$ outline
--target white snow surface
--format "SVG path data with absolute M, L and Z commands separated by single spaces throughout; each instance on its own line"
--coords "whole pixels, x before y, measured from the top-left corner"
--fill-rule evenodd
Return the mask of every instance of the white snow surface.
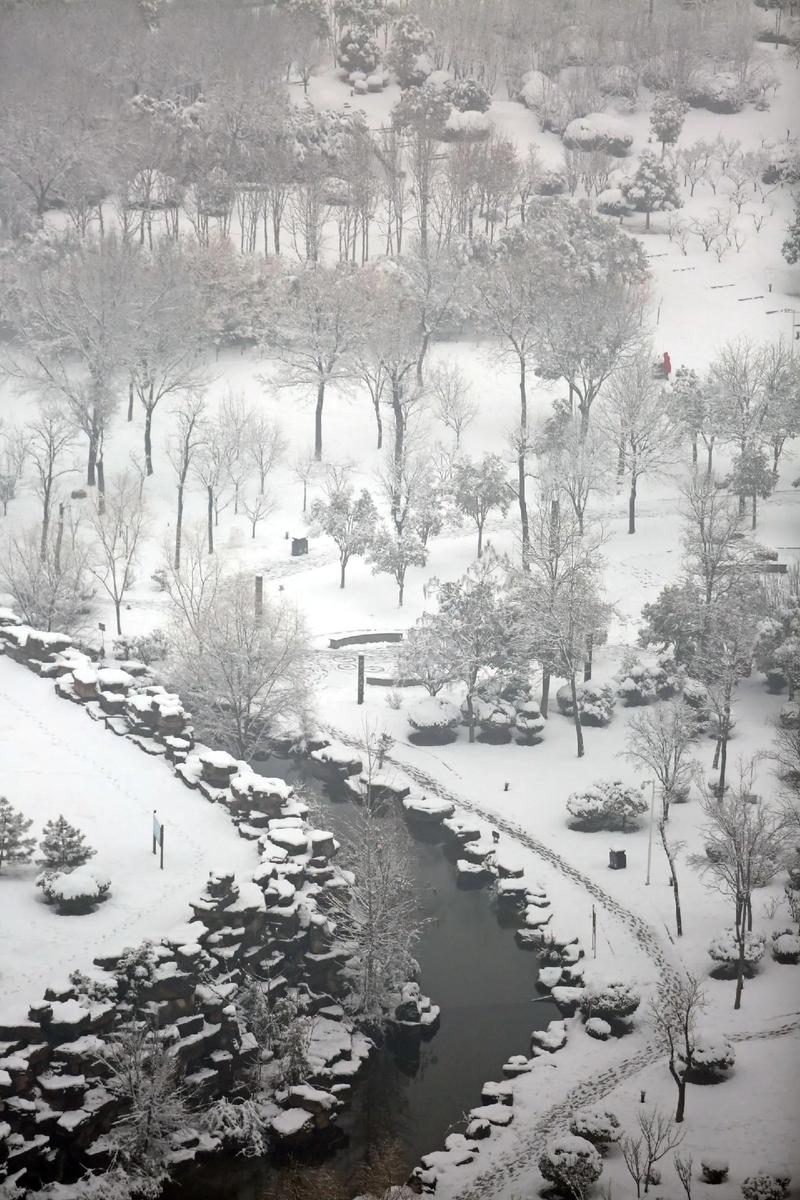
M 46 985 L 65 983 L 70 970 L 90 968 L 94 955 L 114 952 L 149 937 L 157 941 L 175 925 L 189 920 L 188 903 L 202 892 L 211 864 L 220 862 L 243 879 L 258 861 L 254 845 L 240 838 L 226 813 L 180 783 L 163 760 L 149 757 L 126 739 L 113 736 L 78 707 L 56 696 L 52 684 L 0 655 L 0 755 L 4 791 L 13 805 L 35 820 L 30 834 L 39 836 L 45 822 L 62 814 L 85 833 L 88 842 L 97 852 L 88 869 L 111 879 L 111 895 L 94 913 L 79 916 L 59 915 L 43 901 L 33 882 L 40 869 L 36 863 L 4 867 L 0 879 L 0 1020 L 24 1019 L 29 1004 L 40 1001 Z M 155 807 L 165 826 L 165 868 L 162 873 L 152 852 L 152 812 Z

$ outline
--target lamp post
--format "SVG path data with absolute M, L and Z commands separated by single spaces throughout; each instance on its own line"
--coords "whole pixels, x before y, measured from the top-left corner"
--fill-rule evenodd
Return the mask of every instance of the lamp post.
M 655 780 L 645 780 L 641 785 L 641 789 L 645 790 L 649 785 L 651 790 L 651 796 L 649 822 L 648 844 L 646 878 L 645 883 L 646 887 L 650 885 L 652 850 L 655 797 Z

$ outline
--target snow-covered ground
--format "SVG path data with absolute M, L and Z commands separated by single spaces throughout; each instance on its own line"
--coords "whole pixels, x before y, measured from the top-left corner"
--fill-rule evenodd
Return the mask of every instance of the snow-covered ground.
M 240 839 L 226 812 L 183 786 L 164 761 L 147 756 L 125 738 L 119 738 L 88 717 L 86 710 L 57 697 L 52 685 L 6 657 L 0 655 L 0 758 L 3 795 L 35 822 L 29 834 L 40 837 L 43 824 L 61 814 L 85 833 L 88 842 L 98 853 L 89 863 L 112 880 L 109 898 L 90 915 L 59 915 L 44 902 L 34 882 L 39 869 L 36 864 L 4 866 L 0 882 L 0 1020 L 10 1023 L 25 1018 L 29 1004 L 40 1000 L 46 985 L 63 985 L 72 969 L 90 970 L 94 955 L 112 953 L 149 937 L 155 940 L 192 917 L 187 902 L 200 895 L 211 870 L 220 869 L 242 873 L 253 870 L 258 860 L 253 843 Z M 165 863 L 163 872 L 152 852 L 152 809 L 165 824 Z
M 475 532 L 451 530 L 433 542 L 428 567 L 409 571 L 405 607 L 398 611 L 393 581 L 354 559 L 342 592 L 333 544 L 312 537 L 309 558 L 292 561 L 284 535 L 305 533 L 300 486 L 284 464 L 271 485 L 278 506 L 251 540 L 245 519 L 222 514 L 218 545 L 229 564 L 264 573 L 267 587 L 299 601 L 319 649 L 318 721 L 358 740 L 366 720 L 397 739 L 391 755 L 502 825 L 502 840 L 517 843 L 533 876 L 546 883 L 560 926 L 574 929 L 588 946 L 592 900 L 584 886 L 541 852 L 553 850 L 587 881 L 601 888 L 620 908 L 598 902 L 598 971 L 658 987 L 659 968 L 647 945 L 633 938 L 620 907 L 646 923 L 658 951 L 706 977 L 708 941 L 731 920 L 723 899 L 705 890 L 685 858 L 702 847 L 698 798 L 672 810 L 673 833 L 686 843 L 678 859 L 686 935 L 677 944 L 666 862 L 655 844 L 651 885 L 645 886 L 648 825 L 624 836 L 574 832 L 565 825 L 565 798 L 583 784 L 616 776 L 635 782 L 641 775 L 621 757 L 629 712 L 619 705 L 610 728 L 586 730 L 587 757 L 575 758 L 573 726 L 554 712 L 539 747 L 468 745 L 463 730 L 454 744 L 433 750 L 410 745 L 404 708 L 421 693 L 403 690 L 399 709 L 389 707 L 385 689 L 369 689 L 364 708 L 355 705 L 355 654 L 325 650 L 330 634 L 351 630 L 400 629 L 412 624 L 426 606 L 421 586 L 431 576 L 456 578 L 475 557 Z M 38 998 L 43 986 L 105 947 L 116 948 L 179 922 L 211 867 L 246 869 L 253 853 L 219 811 L 172 779 L 168 768 L 106 732 L 16 664 L 0 659 L 0 767 L 4 794 L 40 824 L 60 812 L 84 829 L 112 883 L 112 898 L 90 917 L 58 917 L 38 899 L 31 868 L 4 871 L 0 886 L 0 1013 Z M 788 340 L 800 304 L 798 267 L 788 268 L 779 252 L 791 206 L 789 190 L 781 187 L 763 203 L 755 197 L 736 222 L 748 239 L 719 262 L 692 237 L 685 255 L 666 239 L 664 214 L 645 235 L 643 216 L 625 221 L 651 255 L 654 349 L 703 372 L 723 343 L 739 336 Z M 712 1194 L 733 1200 L 743 1177 L 767 1162 L 791 1161 L 798 1196 L 800 1156 L 792 1118 L 800 1111 L 799 970 L 765 958 L 758 976 L 746 984 L 742 1011 L 733 1013 L 733 984 L 708 979 L 706 1024 L 737 1037 L 791 1028 L 770 1038 L 737 1041 L 737 1067 L 719 1087 L 689 1089 L 686 1149 L 729 1158 L 732 1179 Z M 477 1163 L 439 1184 L 439 1195 L 461 1198 L 479 1175 L 481 1196 L 506 1200 L 529 1195 L 539 1182 L 535 1164 L 550 1109 L 570 1096 L 579 1105 L 606 1070 L 607 1103 L 629 1127 L 641 1096 L 668 1111 L 675 1092 L 663 1062 L 649 1062 L 644 1014 L 630 1038 L 601 1045 L 576 1026 L 564 1051 L 518 1084 L 516 1122 L 483 1144 Z M 617 612 L 609 644 L 595 655 L 595 679 L 612 679 L 626 644 L 633 643 L 641 609 L 677 571 L 681 544 L 677 485 L 686 463 L 667 476 L 640 483 L 639 532 L 626 535 L 626 496 L 613 491 L 596 502 L 606 530 L 607 588 Z M 481 412 L 463 439 L 468 454 L 503 450 L 517 405 L 516 377 L 490 345 L 453 342 L 433 347 L 431 361 L 455 360 L 470 378 Z M 135 585 L 122 612 L 127 633 L 151 630 L 165 622 L 164 596 L 149 581 L 174 518 L 174 483 L 163 448 L 171 420 L 167 405 L 155 414 L 155 474 L 145 485 L 153 521 Z M 679 144 L 723 134 L 748 150 L 800 130 L 800 75 L 782 48 L 774 57 L 783 83 L 769 111 L 723 116 L 690 110 Z M 311 399 L 261 384 L 266 365 L 249 355 L 225 354 L 208 365 L 211 400 L 233 387 L 280 419 L 290 445 L 288 462 L 309 449 L 312 426 Z M 326 459 L 353 462 L 354 482 L 374 488 L 378 465 L 371 407 L 365 396 L 330 389 L 325 416 Z M 786 447 L 776 494 L 762 506 L 757 537 L 792 562 L 800 551 L 800 491 L 789 485 L 800 472 L 798 443 Z M 755 675 L 738 689 L 732 763 L 769 746 L 780 698 L 771 697 Z M 549 164 L 561 154 L 559 143 L 520 105 L 502 99 L 492 104 L 492 119 L 523 148 L 533 141 Z M 328 72 L 312 80 L 310 96 L 321 107 L 357 104 L 378 125 L 396 98 L 396 90 L 350 102 L 348 89 Z M 130 426 L 119 413 L 106 443 L 106 473 L 121 470 L 141 445 L 140 413 Z M 754 921 L 764 933 L 787 922 L 779 885 L 758 892 Z M 155 806 L 167 822 L 167 865 L 162 877 L 150 852 L 150 813 Z M 491 523 L 487 534 L 496 549 L 514 551 L 517 529 L 514 514 Z M 36 519 L 37 503 L 28 491 L 10 506 L 8 524 L 15 529 Z M 721 203 L 724 182 L 717 197 L 702 183 L 683 211 L 691 218 Z M 627 1196 L 632 1189 L 616 1150 L 607 1160 L 604 1180 Z M 647 114 L 645 106 L 627 118 L 637 153 L 646 144 Z M 31 401 L 6 389 L 0 396 L 4 414 L 24 416 Z M 558 387 L 538 385 L 532 399 L 533 418 L 545 414 Z M 608 871 L 608 849 L 621 845 L 629 852 L 626 872 Z M 768 764 L 761 763 L 757 789 L 767 796 L 776 792 Z M 202 519 L 203 499 L 196 488 L 189 494 L 188 519 Z M 394 650 L 370 648 L 370 664 L 392 666 Z M 112 609 L 99 597 L 93 619 L 112 625 Z M 678 1195 L 678 1181 L 664 1165 L 664 1197 Z M 697 756 L 709 767 L 712 744 L 703 742 Z M 80 469 L 65 484 L 81 483 Z

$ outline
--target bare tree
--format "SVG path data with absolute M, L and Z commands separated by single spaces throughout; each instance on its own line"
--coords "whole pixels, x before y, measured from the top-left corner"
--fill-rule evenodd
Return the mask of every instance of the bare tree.
M 13 425 L 3 425 L 0 419 L 0 505 L 2 505 L 3 516 L 7 515 L 9 503 L 16 497 L 18 485 L 22 477 L 29 454 L 30 436 L 28 429 L 21 429 Z
M 215 426 L 214 437 L 222 437 L 227 453 L 227 474 L 233 489 L 234 513 L 238 515 L 240 493 L 249 476 L 252 463 L 252 458 L 249 452 L 251 444 L 253 412 L 242 393 L 235 393 L 229 389 L 221 402 Z
M 197 448 L 192 467 L 193 472 L 206 494 L 207 545 L 209 554 L 214 554 L 214 529 L 218 524 L 220 512 L 230 503 L 230 494 L 226 494 L 226 490 L 231 481 L 230 471 L 236 447 L 219 415 L 212 425 L 206 427 L 205 435 Z
M 259 481 L 259 494 L 264 494 L 268 477 L 274 468 L 282 459 L 285 453 L 287 444 L 279 423 L 275 421 L 262 409 L 251 412 L 247 433 L 245 452 L 257 473 Z
M 462 435 L 478 414 L 479 407 L 471 396 L 471 388 L 467 377 L 455 363 L 449 363 L 436 367 L 430 374 L 428 386 L 433 402 L 435 415 L 445 428 L 451 430 L 454 436 L 456 452 L 460 449 Z
M 583 436 L 578 422 L 571 414 L 557 412 L 532 442 L 538 459 L 540 480 L 544 486 L 563 493 L 569 499 L 578 522 L 580 533 L 584 528 L 589 502 L 593 495 L 607 493 L 611 467 L 609 442 L 603 431 L 593 424 Z
M 172 653 L 167 666 L 170 678 L 191 709 L 200 736 L 245 761 L 266 748 L 280 718 L 305 717 L 310 697 L 308 637 L 301 614 L 287 602 L 265 597 L 261 614 L 255 614 L 252 577 L 242 574 L 218 583 L 205 603 L 195 607 L 193 621 L 177 620 L 172 629 Z
M 68 538 L 64 537 L 63 514 L 55 530 L 50 532 L 44 544 L 34 529 L 30 529 L 15 537 L 10 538 L 4 548 L 0 573 L 4 587 L 12 597 L 15 609 L 26 623 L 38 629 L 76 634 L 85 629 L 92 596 L 92 587 L 87 568 L 87 552 L 74 526 L 70 528 Z
M 694 1161 L 691 1155 L 683 1155 L 677 1152 L 673 1156 L 673 1164 L 680 1183 L 686 1195 L 687 1200 L 691 1200 L 692 1194 L 693 1166 Z
M 693 1066 L 694 1041 L 698 1016 L 706 1007 L 705 993 L 697 978 L 689 974 L 672 976 L 664 982 L 651 1002 L 649 1011 L 659 1046 L 667 1055 L 670 1074 L 677 1087 L 678 1095 L 675 1122 L 680 1124 L 684 1120 L 687 1081 Z
M 74 429 L 62 410 L 55 402 L 51 401 L 40 406 L 39 414 L 28 427 L 29 453 L 34 479 L 34 488 L 42 504 L 41 554 L 44 558 L 50 530 L 52 508 L 57 480 L 75 468 L 64 461 L 64 457 L 74 446 Z
M 670 1119 L 654 1108 L 638 1112 L 637 1117 L 640 1133 L 637 1137 L 626 1137 L 622 1139 L 621 1147 L 625 1164 L 635 1183 L 638 1197 L 648 1194 L 651 1184 L 655 1182 L 653 1175 L 653 1169 L 656 1163 L 681 1144 L 684 1137 L 684 1130 L 678 1130 Z
M 349 269 L 343 267 L 329 268 L 317 265 L 308 266 L 282 280 L 277 294 L 274 314 L 264 346 L 265 354 L 281 365 L 280 385 L 301 388 L 313 387 L 316 391 L 314 453 L 317 460 L 321 460 L 323 445 L 323 415 L 326 390 L 329 384 L 346 378 L 354 350 L 361 335 L 361 324 L 356 313 L 355 292 Z
M 107 494 L 103 512 L 98 508 L 90 519 L 94 534 L 96 556 L 89 559 L 89 570 L 103 587 L 114 605 L 117 635 L 121 635 L 121 608 L 125 595 L 134 582 L 134 569 L 141 541 L 147 529 L 147 515 L 140 482 L 128 471 L 113 480 Z
M 272 513 L 275 508 L 275 503 L 271 495 L 263 491 L 250 498 L 244 497 L 242 503 L 243 512 L 251 523 L 251 537 L 255 540 L 258 523 Z
M 601 421 L 618 450 L 620 472 L 626 471 L 629 479 L 628 534 L 636 533 L 636 503 L 639 481 L 643 475 L 662 471 L 675 462 L 679 439 L 679 427 L 674 410 L 665 391 L 653 378 L 650 353 L 646 349 L 631 363 L 618 371 L 610 381 L 602 406 Z
M 788 815 L 752 796 L 753 764 L 742 768 L 738 785 L 719 796 L 709 795 L 701 802 L 707 821 L 704 831 L 706 854 L 692 856 L 690 862 L 701 874 L 708 887 L 720 893 L 731 902 L 734 910 L 734 935 L 737 948 L 735 1010 L 740 1008 L 745 976 L 747 934 L 752 931 L 752 895 L 756 888 L 766 886 L 778 871 L 786 854 L 789 829 Z
M 177 482 L 177 508 L 173 564 L 176 571 L 181 567 L 181 556 L 185 490 L 189 473 L 205 440 L 205 402 L 201 394 L 193 393 L 184 397 L 175 413 L 176 427 L 168 445 L 168 457 L 175 473 Z
M 302 485 L 303 495 L 302 511 L 305 515 L 307 510 L 308 488 L 318 471 L 319 465 L 317 460 L 311 452 L 304 456 L 300 455 L 293 461 L 292 470 L 295 477 Z
M 693 764 L 687 758 L 699 731 L 695 712 L 681 697 L 674 700 L 657 704 L 652 708 L 634 716 L 629 723 L 625 757 L 644 767 L 655 776 L 661 791 L 663 818 L 668 819 L 671 802 L 687 788 Z

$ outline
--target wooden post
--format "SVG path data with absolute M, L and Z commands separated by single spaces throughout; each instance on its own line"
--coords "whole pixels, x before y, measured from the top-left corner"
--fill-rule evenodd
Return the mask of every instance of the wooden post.
M 157 812 L 154 808 L 153 813 L 152 842 L 152 852 L 154 856 L 157 851 L 157 835 L 156 831 L 158 826 Z
M 163 872 L 164 866 L 164 824 L 161 822 L 159 833 L 160 855 L 160 868 Z
M 357 701 L 358 705 L 362 705 L 364 701 L 365 671 L 365 656 L 359 653 L 358 658 Z
M 592 907 L 592 955 L 596 960 L 596 909 L 594 905 Z
M 263 575 L 255 575 L 255 618 L 257 623 L 261 623 L 263 616 Z

